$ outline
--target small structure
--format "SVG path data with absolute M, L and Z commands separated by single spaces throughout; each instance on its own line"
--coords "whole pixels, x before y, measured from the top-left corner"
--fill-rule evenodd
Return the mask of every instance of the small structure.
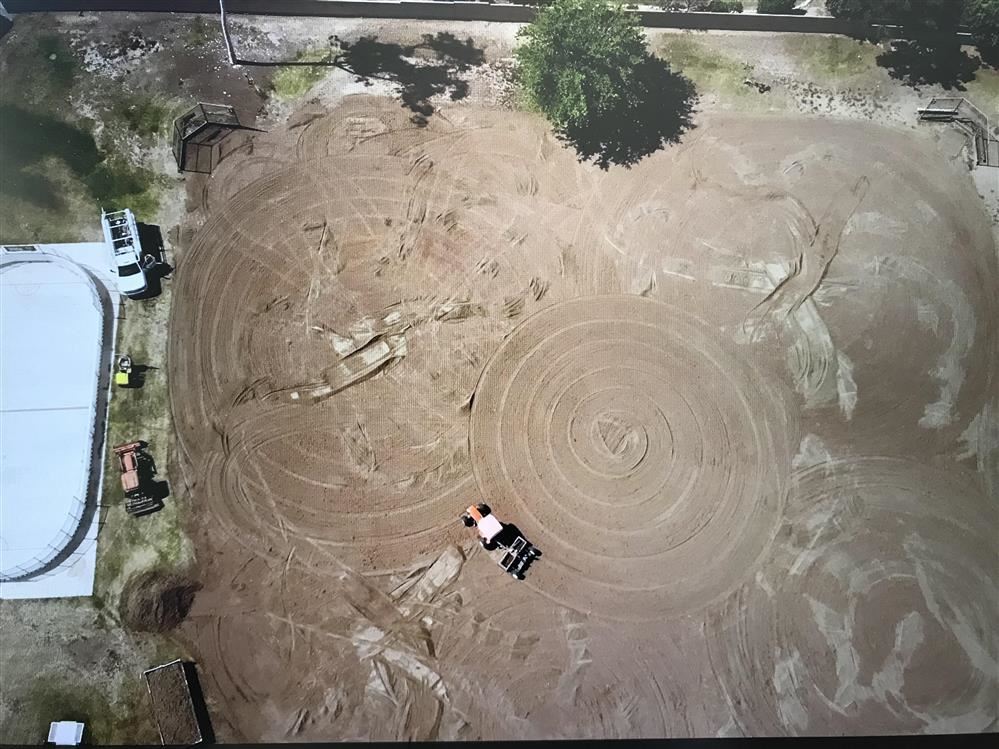
M 51 722 L 48 737 L 48 742 L 60 746 L 76 746 L 81 743 L 85 725 L 84 723 L 72 721 L 59 721 L 55 722 Z
M 214 167 L 217 146 L 234 130 L 241 128 L 235 109 L 229 105 L 205 103 L 199 103 L 174 120 L 173 137 L 173 151 L 179 171 L 210 174 Z
M 184 663 L 179 659 L 147 670 L 143 674 L 152 703 L 154 717 L 162 744 L 176 746 L 189 746 L 203 742 L 202 731 L 198 720 Z
M 938 97 L 931 100 L 927 106 L 918 110 L 920 121 L 950 122 L 954 124 L 966 133 L 972 141 L 977 165 L 999 167 L 999 141 L 992 136 L 988 119 L 985 114 L 967 99 L 962 97 Z

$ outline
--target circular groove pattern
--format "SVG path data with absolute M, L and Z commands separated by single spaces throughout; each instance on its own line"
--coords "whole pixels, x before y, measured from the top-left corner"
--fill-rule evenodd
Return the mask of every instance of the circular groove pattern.
M 745 578 L 770 543 L 780 516 L 789 437 L 782 399 L 743 358 L 735 356 L 715 328 L 673 306 L 636 296 L 615 295 L 575 299 L 545 309 L 522 323 L 502 344 L 483 371 L 472 408 L 470 446 L 476 479 L 484 500 L 546 552 L 545 563 L 534 568 L 528 582 L 565 605 L 617 619 L 646 619 L 696 610 L 729 591 Z
M 983 732 L 992 727 L 999 685 L 997 675 L 999 597 L 996 593 L 995 517 L 977 486 L 962 473 L 899 459 L 867 458 L 829 462 L 793 474 L 783 524 L 769 562 L 755 580 L 730 598 L 720 616 L 710 618 L 706 636 L 714 672 L 726 674 L 724 685 L 737 725 L 746 735 L 804 734 L 833 736 L 862 726 L 869 733 Z M 760 689 L 760 678 L 772 679 L 773 689 Z

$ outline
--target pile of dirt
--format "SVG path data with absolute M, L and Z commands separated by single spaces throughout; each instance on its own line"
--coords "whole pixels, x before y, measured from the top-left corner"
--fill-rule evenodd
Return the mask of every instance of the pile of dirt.
M 130 630 L 149 632 L 166 632 L 175 628 L 187 617 L 201 584 L 182 576 L 166 575 L 156 571 L 149 571 L 130 578 L 121 597 L 120 612 L 122 620 Z
M 179 661 L 150 671 L 146 676 L 149 691 L 153 704 L 154 715 L 163 745 L 175 745 L 188 746 L 201 741 L 202 736 L 193 708 L 189 688 L 183 666 Z

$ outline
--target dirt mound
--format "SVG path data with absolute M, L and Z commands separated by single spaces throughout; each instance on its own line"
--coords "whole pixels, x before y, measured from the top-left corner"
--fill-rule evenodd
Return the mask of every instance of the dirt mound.
M 192 606 L 200 584 L 185 577 L 164 575 L 154 570 L 131 577 L 124 589 L 120 605 L 120 616 L 127 627 L 135 631 L 164 632 L 174 629 L 185 619 Z

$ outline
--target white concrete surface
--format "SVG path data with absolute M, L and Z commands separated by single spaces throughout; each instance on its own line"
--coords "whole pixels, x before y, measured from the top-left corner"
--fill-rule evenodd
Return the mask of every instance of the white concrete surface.
M 28 570 L 54 558 L 78 530 L 86 536 L 62 564 L 31 580 L 0 583 L 0 598 L 38 598 L 91 595 L 93 587 L 100 494 L 98 479 L 96 495 L 89 498 L 94 511 L 85 513 L 92 464 L 91 453 L 94 438 L 104 443 L 104 414 L 97 420 L 98 389 L 104 364 L 113 354 L 102 356 L 102 343 L 113 347 L 118 301 L 109 269 L 107 248 L 102 242 L 70 245 L 37 245 L 37 252 L 0 252 L 0 497 L 0 573 L 7 577 L 20 568 Z M 99 291 L 109 298 L 111 320 L 106 322 Z M 104 449 L 96 471 L 103 472 Z M 85 529 L 79 527 L 84 516 L 90 518 Z M 97 421 L 102 432 L 94 434 Z

